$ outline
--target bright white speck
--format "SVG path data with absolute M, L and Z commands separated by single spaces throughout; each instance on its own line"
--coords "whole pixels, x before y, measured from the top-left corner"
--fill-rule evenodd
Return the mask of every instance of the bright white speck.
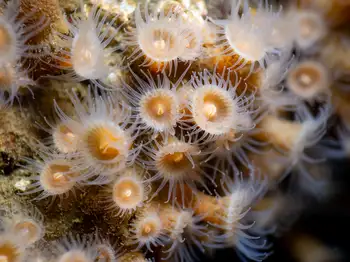
M 31 184 L 32 183 L 28 180 L 23 178 L 21 179 L 14 184 L 16 185 L 14 185 L 16 189 L 23 191 L 23 192 L 27 190 L 27 186 Z

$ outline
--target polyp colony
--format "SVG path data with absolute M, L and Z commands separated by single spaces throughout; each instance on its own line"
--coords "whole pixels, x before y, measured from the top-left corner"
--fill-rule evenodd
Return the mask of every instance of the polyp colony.
M 67 112 L 54 100 L 55 121 L 48 121 L 44 114 L 40 127 L 47 135 L 33 145 L 37 154 L 36 158 L 23 157 L 23 166 L 32 173 L 31 184 L 23 194 L 35 200 L 33 204 L 13 202 L 1 208 L 0 262 L 34 261 L 85 262 L 100 261 L 192 261 L 219 248 L 235 248 L 240 259 L 262 261 L 272 253 L 271 245 L 264 239 L 279 228 L 274 215 L 278 197 L 266 206 L 265 195 L 279 196 L 278 184 L 289 178 L 289 187 L 317 197 L 329 181 L 312 173 L 310 166 L 318 165 L 320 158 L 313 154 L 327 130 L 327 121 L 333 112 L 330 86 L 334 77 L 318 56 L 329 27 L 322 13 L 294 6 L 281 8 L 262 1 L 237 0 L 213 2 L 207 6 L 202 1 L 184 2 L 171 0 L 138 4 L 128 1 L 112 4 L 101 1 L 78 3 L 74 12 L 56 16 L 39 15 L 41 9 L 23 10 L 25 1 L 12 0 L 3 4 L 0 19 L 0 97 L 2 112 L 22 104 L 26 88 L 34 97 L 41 78 L 83 84 L 87 91 L 83 99 L 74 90 L 67 94 L 74 109 Z M 108 216 L 119 222 L 122 241 L 113 242 L 113 236 L 103 234 L 103 230 L 88 234 L 73 234 L 49 243 L 45 240 L 45 216 L 34 206 L 49 197 L 52 207 L 63 202 L 77 202 L 77 194 L 97 185 L 93 199 Z M 33 61 L 39 62 L 50 68 L 51 74 L 44 73 Z M 322 146 L 323 150 L 333 156 L 345 153 Z M 118 63 L 111 63 L 113 55 L 119 57 Z M 344 130 L 341 141 L 346 141 L 347 135 Z M 29 103 L 36 103 L 27 97 Z

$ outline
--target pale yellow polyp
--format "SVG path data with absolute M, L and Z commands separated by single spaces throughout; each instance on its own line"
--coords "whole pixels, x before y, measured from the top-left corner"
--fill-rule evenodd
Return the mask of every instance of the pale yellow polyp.
M 181 152 L 175 152 L 173 155 L 173 161 L 176 163 L 178 163 L 182 161 L 184 157 L 184 154 Z
M 64 182 L 66 179 L 63 173 L 59 172 L 57 172 L 53 174 L 53 177 L 54 181 L 59 182 Z
M 146 225 L 143 229 L 144 233 L 149 234 L 151 231 L 151 227 L 148 225 Z
M 217 108 L 215 104 L 211 103 L 205 103 L 203 110 L 204 110 L 205 115 L 208 120 L 214 120 L 217 115 Z
M 128 189 L 124 191 L 123 196 L 125 198 L 129 198 L 132 194 L 132 190 L 130 189 Z
M 312 82 L 312 78 L 307 74 L 304 73 L 300 75 L 299 78 L 299 82 L 300 82 L 305 86 L 307 86 L 311 84 Z
M 166 41 L 165 43 L 164 39 L 162 39 L 154 41 L 154 47 L 158 49 L 164 50 L 166 46 Z
M 161 104 L 158 105 L 157 114 L 158 116 L 162 116 L 164 114 L 165 110 L 164 106 Z

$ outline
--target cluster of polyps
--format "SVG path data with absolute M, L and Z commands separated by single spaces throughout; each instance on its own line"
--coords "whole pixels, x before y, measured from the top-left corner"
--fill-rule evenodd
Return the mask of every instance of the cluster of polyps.
M 40 56 L 40 50 L 44 47 L 39 45 L 29 45 L 27 42 L 45 28 L 47 24 L 45 17 L 38 21 L 34 24 L 26 26 L 25 25 L 35 12 L 31 12 L 23 16 L 19 16 L 19 1 L 16 0 L 8 2 L 6 5 L 2 0 L 0 4 L 2 12 L 0 16 L 0 93 L 6 93 L 6 103 L 12 103 L 17 97 L 19 89 L 22 86 L 27 87 L 35 83 L 28 76 L 30 69 L 23 67 L 23 59 Z
M 32 188 L 28 193 L 41 192 L 39 198 L 50 196 L 63 196 L 74 190 L 75 186 L 83 184 L 105 184 L 114 180 L 114 186 L 112 190 L 113 200 L 122 209 L 126 208 L 122 202 L 130 203 L 131 209 L 135 208 L 143 202 L 145 195 L 142 173 L 136 172 L 128 172 L 126 168 L 133 164 L 140 150 L 140 146 L 134 145 L 134 141 L 137 136 L 136 125 L 128 121 L 128 116 L 127 112 L 116 111 L 120 106 L 114 103 L 109 96 L 98 96 L 96 92 L 90 95 L 85 103 L 81 103 L 75 94 L 70 98 L 75 107 L 75 114 L 71 119 L 56 105 L 56 109 L 59 119 L 57 125 L 50 124 L 53 129 L 49 130 L 52 134 L 52 148 L 42 144 L 38 145 L 40 160 L 25 159 L 29 164 L 28 168 L 39 175 L 33 178 L 38 182 L 32 184 Z M 120 174 L 120 179 L 115 181 L 116 174 Z M 120 195 L 120 189 L 126 190 Z
M 7 207 L 1 210 L 0 222 L 1 227 L 0 236 L 0 259 L 4 261 L 10 261 L 19 262 L 24 260 L 26 252 L 31 248 L 39 241 L 43 238 L 45 230 L 43 218 L 42 214 L 32 206 L 27 206 L 25 210 L 21 204 L 13 202 L 9 207 Z
M 221 124 L 211 113 L 201 118 L 201 123 L 207 122 L 206 124 L 195 126 L 197 121 L 190 109 L 187 124 L 175 126 L 182 132 L 172 135 L 156 136 L 153 142 L 144 141 L 145 145 L 140 142 L 147 132 L 140 135 L 140 130 L 144 130 L 140 112 L 133 110 L 103 91 L 99 96 L 95 88 L 82 103 L 75 93 L 70 98 L 75 110 L 73 116 L 68 116 L 55 104 L 58 120 L 56 124 L 49 123 L 52 140 L 49 144 L 38 144 L 39 160 L 26 159 L 29 169 L 38 174 L 27 193 L 41 193 L 35 198 L 39 200 L 46 197 L 67 197 L 76 187 L 83 190 L 83 186 L 98 184 L 107 184 L 102 196 L 96 200 L 106 204 L 106 211 L 110 211 L 117 216 L 128 216 L 136 213 L 136 217 L 132 225 L 130 245 L 136 245 L 137 251 L 145 246 L 149 249 L 164 246 L 163 251 L 167 253 L 166 258 L 184 261 L 194 258 L 191 242 L 203 252 L 205 245 L 201 242 L 216 241 L 218 246 L 225 246 L 214 238 L 215 232 L 207 228 L 203 212 L 195 213 L 191 207 L 173 209 L 181 203 L 187 205 L 186 201 L 196 195 L 200 188 L 205 188 L 210 194 L 211 188 L 207 181 L 215 184 L 214 179 L 201 163 L 203 159 L 202 149 L 216 139 L 207 137 L 205 128 L 215 135 L 213 125 L 230 126 L 220 132 L 220 136 L 228 132 L 243 132 L 253 127 L 241 120 L 251 113 L 242 101 L 245 94 L 237 96 L 235 88 L 229 85 L 228 80 L 222 79 L 217 75 L 210 75 L 212 80 L 205 78 L 202 88 L 193 75 L 193 80 L 196 85 L 192 84 L 193 93 L 208 86 L 207 93 L 196 99 L 197 103 L 210 103 L 214 114 L 219 113 L 221 118 L 231 120 Z M 149 201 L 162 201 L 162 191 L 165 191 L 166 201 L 173 203 L 158 209 L 154 207 L 156 202 L 151 202 L 152 208 L 149 208 Z M 169 86 L 169 81 L 166 77 L 164 82 L 160 81 L 158 89 Z M 244 217 L 240 205 L 237 209 L 237 221 Z M 77 254 L 88 260 L 94 254 Z M 174 90 L 172 98 L 176 100 L 179 93 Z M 253 99 L 252 95 L 245 100 L 248 105 Z M 205 134 L 199 135 L 198 129 Z M 202 111 L 197 106 L 198 114 Z M 184 103 L 189 106 L 190 101 Z M 172 221 L 172 217 L 179 218 Z M 160 74 L 159 79 L 165 76 Z M 183 243 L 185 237 L 188 241 Z
M 245 181 L 241 177 L 239 181 L 222 181 L 221 185 L 223 190 L 222 194 L 215 197 L 198 191 L 193 197 L 188 197 L 192 189 L 184 184 L 184 188 L 186 196 L 181 199 L 183 207 L 175 206 L 175 207 L 168 203 L 164 204 L 155 201 L 138 212 L 132 223 L 132 228 L 130 232 L 131 243 L 138 250 L 145 246 L 147 250 L 153 252 L 158 249 L 162 250 L 162 258 L 166 260 L 177 261 L 193 261 L 202 253 L 209 249 L 213 249 L 225 247 L 236 247 L 239 253 L 253 260 L 259 261 L 265 258 L 269 255 L 269 247 L 264 240 L 254 236 L 248 235 L 246 231 L 252 227 L 252 224 L 244 224 L 244 218 L 249 211 L 251 203 L 259 199 L 266 189 L 266 181 L 257 179 L 257 173 L 252 172 L 249 179 Z
M 137 251 L 138 250 L 145 245 L 148 251 L 153 252 L 153 248 L 161 247 L 164 254 L 162 259 L 177 261 L 191 261 L 197 257 L 196 252 L 192 245 L 204 252 L 204 244 L 202 244 L 203 240 L 208 239 L 210 230 L 205 225 L 201 224 L 202 219 L 200 216 L 196 216 L 192 210 L 175 208 L 168 204 L 166 205 L 157 206 L 153 204 L 141 213 L 137 215 L 135 219 L 132 223 L 131 235 L 131 239 L 130 243 L 135 245 Z
M 38 254 L 37 250 L 40 248 L 40 243 L 42 243 L 44 234 L 43 217 L 41 213 L 35 209 L 28 211 L 23 212 L 15 208 L 6 209 L 0 220 L 2 229 L 0 233 L 0 257 L 1 261 L 12 262 L 21 262 L 25 261 L 32 262 L 46 261 L 69 262 L 73 262 L 77 261 L 82 262 L 125 262 L 129 261 L 146 262 L 150 260 L 144 258 L 143 253 L 134 252 L 127 254 L 121 254 L 116 252 L 115 247 L 108 240 L 103 238 L 97 234 L 86 235 L 82 236 L 70 234 L 61 240 L 52 242 L 49 250 L 45 250 L 44 254 Z M 133 260 L 128 259 L 133 258 Z
M 143 12 L 140 4 L 135 10 L 133 27 L 125 32 L 124 45 L 127 49 L 130 74 L 116 86 L 117 95 L 104 91 L 104 81 L 114 68 L 109 66 L 108 57 L 118 49 L 114 45 L 116 15 L 111 19 L 95 5 L 83 18 L 70 17 L 70 35 L 58 34 L 60 51 L 51 55 L 60 62 L 60 68 L 69 71 L 63 77 L 76 81 L 88 80 L 94 83 L 83 102 L 74 94 L 69 96 L 75 111 L 67 115 L 55 102 L 55 108 L 58 118 L 55 124 L 46 121 L 50 128 L 45 130 L 50 134 L 50 143 L 38 145 L 39 160 L 26 159 L 29 168 L 37 175 L 27 193 L 39 193 L 36 198 L 55 197 L 66 197 L 77 188 L 84 190 L 84 186 L 102 185 L 106 188 L 96 198 L 110 214 L 131 220 L 127 244 L 136 251 L 162 251 L 164 260 L 189 261 L 196 259 L 196 251 L 232 246 L 249 259 L 260 261 L 270 254 L 264 240 L 250 234 L 251 224 L 247 224 L 245 220 L 250 208 L 264 193 L 268 183 L 259 179 L 253 167 L 255 155 L 265 153 L 262 149 L 271 144 L 278 150 L 283 170 L 297 169 L 308 176 L 303 164 L 314 162 L 305 152 L 317 143 L 324 135 L 330 110 L 326 103 L 315 117 L 303 102 L 327 103 L 329 78 L 327 68 L 315 60 L 305 60 L 298 64 L 290 54 L 294 41 L 299 49 L 306 50 L 322 38 L 322 24 L 315 22 L 318 18 L 307 13 L 298 17 L 298 28 L 293 30 L 293 35 L 286 35 L 285 15 L 281 11 L 275 12 L 265 1 L 252 10 L 248 0 L 231 1 L 231 15 L 224 20 L 215 20 L 211 26 L 218 26 L 218 33 L 211 36 L 213 41 L 206 42 L 208 22 L 201 17 L 197 20 L 189 10 L 173 8 L 174 2 L 150 13 L 147 4 Z M 81 261 L 113 261 L 117 258 L 111 246 L 100 240 L 94 249 L 90 249 L 88 240 L 69 237 L 60 244 L 58 262 Z M 208 65 L 202 53 L 215 56 L 216 61 L 235 61 L 220 68 L 212 64 L 195 72 L 190 64 L 178 78 L 170 72 L 179 68 L 178 62 L 201 60 L 199 66 Z M 258 86 L 253 86 L 249 79 L 255 73 L 259 74 Z M 282 114 L 288 110 L 292 112 L 293 122 Z M 318 26 L 319 34 L 314 36 L 311 26 Z M 134 67 L 149 67 L 147 72 Z M 284 177 L 279 172 L 276 183 Z

